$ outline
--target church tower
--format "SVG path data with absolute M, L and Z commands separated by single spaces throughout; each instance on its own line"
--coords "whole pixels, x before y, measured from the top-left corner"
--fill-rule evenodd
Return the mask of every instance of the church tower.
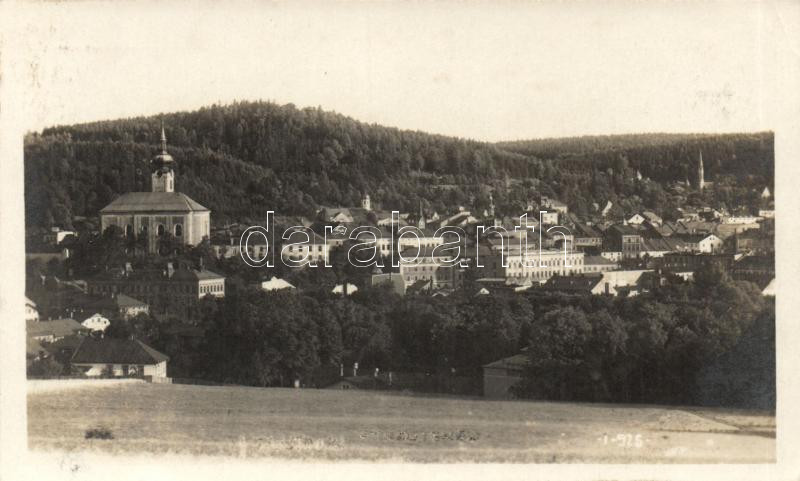
M 175 187 L 174 160 L 172 156 L 167 152 L 165 132 L 162 121 L 161 136 L 161 152 L 152 159 L 151 163 L 154 170 L 151 176 L 151 187 L 152 192 L 174 192 Z
M 705 187 L 704 172 L 704 168 L 702 155 L 702 151 L 699 151 L 698 172 L 698 188 L 701 192 Z

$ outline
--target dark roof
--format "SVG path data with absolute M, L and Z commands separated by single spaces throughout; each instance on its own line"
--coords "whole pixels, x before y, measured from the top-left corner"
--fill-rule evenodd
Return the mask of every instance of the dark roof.
M 131 192 L 122 195 L 103 208 L 99 213 L 104 214 L 136 212 L 184 212 L 207 211 L 209 210 L 182 193 L 178 192 Z
M 643 251 L 663 251 L 665 252 L 677 250 L 679 246 L 682 247 L 683 242 L 677 239 L 655 238 L 644 238 L 643 240 L 644 246 Z
M 617 265 L 617 263 L 608 259 L 604 257 L 600 256 L 584 255 L 584 265 Z
M 575 223 L 575 237 L 601 237 L 602 235 L 598 230 L 591 226 L 585 224 L 579 223 Z
M 26 324 L 27 335 L 31 337 L 42 336 L 47 336 L 51 335 L 57 337 L 67 336 L 84 329 L 76 320 L 67 318 L 68 319 L 61 319 L 45 321 L 28 321 Z
M 172 276 L 171 280 L 187 280 L 189 281 L 215 279 L 224 279 L 225 277 L 212 271 L 204 269 L 202 270 L 180 268 L 175 270 Z
M 706 233 L 695 233 L 693 234 L 678 234 L 677 237 L 684 242 L 689 243 L 697 243 L 714 234 Z
M 404 258 L 409 259 L 418 254 L 417 259 L 424 261 L 430 261 L 435 258 L 441 258 L 450 259 L 453 257 L 455 246 L 451 245 L 446 248 L 441 248 L 436 251 L 436 246 L 432 246 L 426 245 L 418 249 L 415 247 L 407 247 L 401 250 L 400 253 Z M 459 253 L 463 256 L 467 247 L 462 245 Z M 408 261 L 404 264 L 410 264 Z
M 610 226 L 608 230 L 612 232 L 616 232 L 622 235 L 640 235 L 639 231 L 633 227 L 629 225 L 623 225 L 617 224 L 617 225 Z
M 87 337 L 78 347 L 72 357 L 71 362 L 76 363 L 109 364 L 155 364 L 169 360 L 169 357 L 159 352 L 136 339 L 95 338 Z
M 775 259 L 774 255 L 767 255 L 763 256 L 745 256 L 738 260 L 735 264 L 736 268 L 770 268 L 774 269 L 775 265 Z
M 495 368 L 499 368 L 524 369 L 528 365 L 529 361 L 528 356 L 523 353 L 501 359 L 485 365 L 483 367 Z
M 86 307 L 103 310 L 104 309 L 114 309 L 112 310 L 136 307 L 147 307 L 149 304 L 124 294 L 120 293 L 113 297 L 103 297 L 93 302 L 89 302 Z
M 144 302 L 127 295 L 120 293 L 114 298 L 118 307 L 123 308 L 148 306 L 148 304 Z
M 590 291 L 603 279 L 603 275 L 600 273 L 591 273 L 587 274 L 568 275 L 566 276 L 556 275 L 552 276 L 545 284 L 544 288 L 548 289 L 570 291 Z

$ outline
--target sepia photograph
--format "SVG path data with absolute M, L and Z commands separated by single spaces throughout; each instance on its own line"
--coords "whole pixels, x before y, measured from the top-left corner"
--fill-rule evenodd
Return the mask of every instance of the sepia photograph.
M 792 292 L 797 263 L 791 243 L 796 152 L 797 93 L 778 94 L 799 77 L 798 4 L 791 2 L 508 2 L 163 3 L 159 2 L 12 2 L 4 6 L 2 42 L 3 238 L 3 349 L 4 439 L 55 479 L 101 479 L 131 458 L 163 467 L 148 479 L 168 479 L 172 468 L 240 461 L 264 468 L 289 462 L 297 478 L 314 463 L 380 469 L 456 467 L 460 477 L 501 478 L 503 467 L 602 465 L 579 475 L 594 480 L 605 466 L 621 469 L 605 479 L 619 479 L 648 464 L 647 479 L 667 479 L 689 465 L 752 479 L 779 479 L 779 430 L 793 431 L 777 409 L 795 403 L 796 392 L 783 397 L 782 378 L 798 358 L 788 343 L 796 320 L 776 299 Z M 13 468 L 6 479 L 40 479 L 32 461 Z M 124 478 L 140 476 L 132 461 Z

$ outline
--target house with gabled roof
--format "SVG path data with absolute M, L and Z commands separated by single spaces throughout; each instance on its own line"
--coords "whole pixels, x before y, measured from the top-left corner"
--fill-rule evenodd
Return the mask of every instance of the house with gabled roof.
M 66 318 L 64 319 L 59 319 L 43 321 L 27 321 L 26 325 L 27 337 L 44 342 L 54 342 L 69 336 L 87 332 L 89 330 L 73 319 Z
M 161 353 L 137 339 L 119 339 L 104 337 L 86 337 L 76 349 L 70 360 L 71 367 L 89 377 L 98 377 L 105 374 L 117 377 L 142 377 L 165 378 L 167 374 L 167 364 L 170 357 Z

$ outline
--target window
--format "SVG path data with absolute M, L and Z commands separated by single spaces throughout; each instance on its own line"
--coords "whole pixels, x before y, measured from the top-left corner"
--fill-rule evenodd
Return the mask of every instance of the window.
M 174 235 L 177 237 L 181 237 L 183 232 L 183 229 L 182 224 L 176 224 L 174 227 Z
M 158 224 L 157 229 L 157 235 L 159 236 L 163 236 L 165 232 L 165 228 L 163 224 Z
M 132 237 L 133 235 L 133 226 L 129 224 L 127 224 L 125 228 L 125 233 L 126 237 Z

